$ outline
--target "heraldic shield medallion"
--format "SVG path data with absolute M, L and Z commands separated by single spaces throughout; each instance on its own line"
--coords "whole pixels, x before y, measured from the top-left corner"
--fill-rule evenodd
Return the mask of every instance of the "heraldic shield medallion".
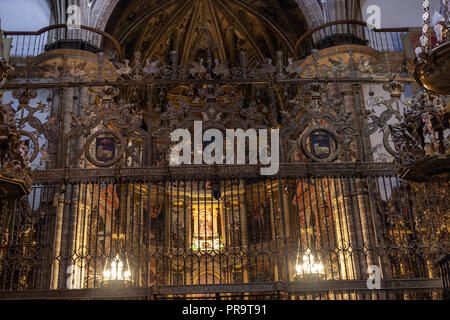
M 330 162 L 336 159 L 339 154 L 340 147 L 338 141 L 336 133 L 331 129 L 326 127 L 320 126 L 314 126 L 305 132 L 302 138 L 302 147 L 306 155 L 311 159 L 317 162 Z
M 107 162 L 112 160 L 115 158 L 116 154 L 116 143 L 115 138 L 111 137 L 99 137 L 97 138 L 96 139 L 96 159 L 103 162 Z
M 95 133 L 88 138 L 85 146 L 85 150 L 86 156 L 90 163 L 96 166 L 101 167 L 107 167 L 112 165 L 118 162 L 122 157 L 125 151 L 126 141 L 120 133 L 110 130 L 103 130 Z

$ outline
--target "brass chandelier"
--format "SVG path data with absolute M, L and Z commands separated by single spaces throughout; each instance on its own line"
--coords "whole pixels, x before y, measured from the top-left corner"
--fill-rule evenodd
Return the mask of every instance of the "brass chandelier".
M 421 47 L 416 49 L 417 57 L 414 73 L 414 77 L 419 84 L 426 89 L 434 93 L 447 95 L 450 94 L 450 37 L 449 33 L 450 23 L 450 0 L 441 0 L 440 12 L 435 12 L 431 17 L 430 0 L 423 0 L 423 24 L 421 40 Z M 432 32 L 434 28 L 436 38 L 434 38 Z
M 450 164 L 448 136 L 450 112 L 446 98 L 438 95 L 450 95 L 450 39 L 449 35 L 450 19 L 450 0 L 441 0 L 440 12 L 435 12 L 431 17 L 430 0 L 423 0 L 423 24 L 421 40 L 421 47 L 416 49 L 417 58 L 414 73 L 415 80 L 427 91 L 417 95 L 413 100 L 399 123 L 390 127 L 394 143 L 398 153 L 397 160 L 401 166 L 401 176 L 406 179 L 418 181 L 424 181 L 438 178 L 449 179 Z M 432 33 L 433 27 L 436 38 Z

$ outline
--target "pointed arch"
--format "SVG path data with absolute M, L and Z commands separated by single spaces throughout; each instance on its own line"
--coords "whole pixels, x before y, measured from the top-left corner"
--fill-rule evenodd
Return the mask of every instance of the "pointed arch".
M 105 29 L 109 19 L 120 0 L 95 0 L 90 8 L 92 18 L 90 26 L 101 30 Z M 323 23 L 323 17 L 321 7 L 318 0 L 295 0 L 301 10 L 304 14 L 307 19 L 308 29 L 312 28 Z M 61 0 L 58 0 L 54 2 L 61 2 Z M 61 22 L 55 21 L 56 24 Z

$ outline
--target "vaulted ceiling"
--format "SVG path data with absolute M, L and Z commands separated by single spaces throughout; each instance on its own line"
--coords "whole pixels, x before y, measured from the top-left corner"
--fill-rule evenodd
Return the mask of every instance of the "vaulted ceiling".
M 247 51 L 250 65 L 265 58 L 270 57 L 275 60 L 277 50 L 281 50 L 293 57 L 297 56 L 293 46 L 299 36 L 305 32 L 307 25 L 304 16 L 295 0 L 228 0 L 224 1 L 212 0 L 170 0 L 166 1 L 156 0 L 120 0 L 109 20 L 106 30 L 120 41 L 127 57 L 131 57 L 134 51 L 140 51 L 144 58 L 167 60 L 170 51 L 175 50 L 179 52 L 181 62 L 185 63 L 199 56 L 199 47 L 208 47 L 212 49 L 214 56 L 222 62 L 229 61 L 233 62 L 239 57 L 239 52 L 243 50 Z

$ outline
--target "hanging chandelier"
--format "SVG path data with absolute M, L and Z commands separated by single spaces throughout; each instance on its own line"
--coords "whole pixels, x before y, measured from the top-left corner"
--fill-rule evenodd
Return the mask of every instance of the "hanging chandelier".
M 128 259 L 125 253 L 121 255 L 117 254 L 111 258 L 107 258 L 104 269 L 103 274 L 103 282 L 105 283 L 111 284 L 115 282 L 127 282 L 131 281 L 131 274 Z
M 103 286 L 110 287 L 121 287 L 126 284 L 131 282 L 131 271 L 128 256 L 125 251 L 124 247 L 124 243 L 125 235 L 122 233 L 116 233 L 112 235 L 113 240 L 117 241 L 116 246 L 116 252 L 107 257 L 104 265 L 103 274 Z
M 423 20 L 422 35 L 420 39 L 421 47 L 415 49 L 417 56 L 415 65 L 414 76 L 416 80 L 421 86 L 430 91 L 439 94 L 450 95 L 450 36 L 449 32 L 450 24 L 450 0 L 440 0 L 440 10 L 431 14 L 430 0 L 423 0 Z
M 425 92 L 419 92 L 412 100 L 410 104 L 405 110 L 404 115 L 399 123 L 394 125 L 389 126 L 396 152 L 396 161 L 400 166 L 400 176 L 408 180 L 417 181 L 427 181 L 439 179 L 448 180 L 450 171 L 450 145 L 449 140 L 450 120 L 450 109 L 446 97 L 441 97 Z
M 398 124 L 389 126 L 396 152 L 396 162 L 400 165 L 400 177 L 412 181 L 428 181 L 438 179 L 448 180 L 450 169 L 450 146 L 449 142 L 450 118 L 450 112 L 448 100 L 445 96 L 450 94 L 450 36 L 449 32 L 450 24 L 450 0 L 440 0 L 440 10 L 431 14 L 430 0 L 423 0 L 423 22 L 422 35 L 420 39 L 421 46 L 416 49 L 417 58 L 414 73 L 415 80 L 426 90 L 417 94 L 406 108 Z
M 319 256 L 312 253 L 310 249 L 307 249 L 301 258 L 300 251 L 297 255 L 296 268 L 296 277 L 300 279 L 322 279 L 325 275 L 325 270 L 323 265 Z

